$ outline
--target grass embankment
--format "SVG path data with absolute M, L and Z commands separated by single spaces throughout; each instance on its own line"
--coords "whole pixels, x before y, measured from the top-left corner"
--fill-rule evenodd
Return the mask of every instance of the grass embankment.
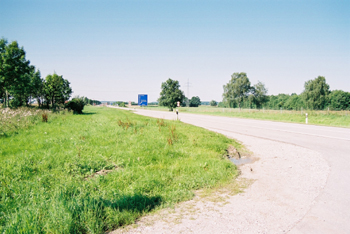
M 133 222 L 144 213 L 182 201 L 190 199 L 194 196 L 194 190 L 202 188 L 210 188 L 228 183 L 237 176 L 236 167 L 224 157 L 225 151 L 230 144 L 240 147 L 236 142 L 221 135 L 176 121 L 163 121 L 133 114 L 129 112 L 110 108 L 87 107 L 84 115 L 60 115 L 50 114 L 47 123 L 40 122 L 29 128 L 25 128 L 0 139 L 0 233 L 102 233 Z
M 301 123 L 305 123 L 305 113 L 308 113 L 308 124 L 342 127 L 350 127 L 350 111 L 314 111 L 308 110 L 304 111 L 280 110 L 269 110 L 243 109 L 239 110 L 238 108 L 223 108 L 204 106 L 198 107 L 182 107 L 178 108 L 180 113 L 187 113 L 200 114 L 220 116 L 244 118 L 277 121 L 282 122 Z M 146 107 L 146 109 L 164 111 L 168 111 L 168 109 L 164 107 Z

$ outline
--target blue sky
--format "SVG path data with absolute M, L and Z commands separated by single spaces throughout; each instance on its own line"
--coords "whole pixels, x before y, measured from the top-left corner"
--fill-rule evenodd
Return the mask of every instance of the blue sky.
M 17 40 L 27 53 L 27 59 L 40 70 L 43 77 L 54 72 L 69 80 L 75 95 L 80 95 L 99 100 L 112 100 L 137 101 L 137 93 L 149 93 L 149 101 L 155 101 L 159 96 L 161 83 L 170 78 L 178 80 L 187 97 L 186 81 L 191 82 L 190 97 L 198 96 L 203 100 L 222 100 L 223 85 L 228 82 L 233 72 L 246 72 L 253 85 L 259 80 L 266 84 L 270 94 L 302 92 L 305 81 L 312 79 L 320 75 L 325 76 L 332 90 L 339 89 L 350 91 L 350 1 L 266 1 L 262 0 L 258 1 L 132 1 L 72 1 L 0 0 L 0 36 L 12 41 Z

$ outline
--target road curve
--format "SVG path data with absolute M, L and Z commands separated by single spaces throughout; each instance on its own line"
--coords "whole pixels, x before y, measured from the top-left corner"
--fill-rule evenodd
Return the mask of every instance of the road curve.
M 230 133 L 236 136 L 242 136 L 244 144 L 244 136 L 257 139 L 264 139 L 268 141 L 283 143 L 287 148 L 287 144 L 305 148 L 312 152 L 317 151 L 327 163 L 330 169 L 327 179 L 323 188 L 321 188 L 319 194 L 310 205 L 310 207 L 300 220 L 295 221 L 295 224 L 288 231 L 291 233 L 350 233 L 350 146 L 350 129 L 289 123 L 222 117 L 205 115 L 185 114 L 179 113 L 179 119 L 183 122 L 198 126 L 222 133 Z M 175 113 L 170 112 L 143 110 L 137 109 L 134 113 L 159 118 L 172 119 L 176 119 Z

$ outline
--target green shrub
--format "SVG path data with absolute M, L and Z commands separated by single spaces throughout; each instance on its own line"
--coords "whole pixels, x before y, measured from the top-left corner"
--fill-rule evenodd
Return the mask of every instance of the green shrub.
M 213 99 L 210 103 L 210 106 L 217 106 L 219 104 L 214 100 Z
M 74 98 L 70 101 L 67 103 L 67 108 L 71 110 L 76 114 L 83 114 L 82 110 L 84 109 L 85 103 L 83 99 L 84 98 L 75 97 L 77 98 Z

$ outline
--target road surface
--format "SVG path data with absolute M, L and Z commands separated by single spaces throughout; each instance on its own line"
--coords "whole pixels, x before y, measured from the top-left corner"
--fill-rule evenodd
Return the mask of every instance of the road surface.
M 281 218 L 281 224 L 272 225 L 266 224 L 264 228 L 258 227 L 250 229 L 246 232 L 254 231 L 262 233 L 350 233 L 350 129 L 309 125 L 256 120 L 180 113 L 179 118 L 182 122 L 198 126 L 236 138 L 246 144 L 259 156 L 259 148 L 267 154 L 269 148 L 272 156 L 275 147 L 278 152 L 273 160 L 265 159 L 252 164 L 253 168 L 255 163 L 262 173 L 256 179 L 256 187 L 259 183 L 259 180 L 263 181 L 264 173 L 269 174 L 268 169 L 277 171 L 268 165 L 278 161 L 279 157 L 283 158 L 286 166 L 298 168 L 300 162 L 299 170 L 289 174 L 284 180 L 288 180 L 277 185 L 277 190 L 273 192 L 284 199 L 283 205 L 285 213 L 277 211 L 269 210 L 269 217 L 274 215 L 279 217 L 270 218 L 271 222 L 277 222 Z M 176 114 L 172 112 L 154 111 L 138 109 L 134 113 L 159 118 L 176 119 Z M 283 169 L 275 178 L 269 178 L 271 183 L 263 186 L 267 191 L 258 191 L 263 195 L 268 192 L 270 184 L 272 189 L 274 181 L 282 178 L 287 169 Z M 255 223 L 264 222 L 264 216 L 257 216 Z M 286 221 L 284 225 L 282 216 L 286 216 Z M 220 231 L 226 233 L 225 228 Z M 270 208 L 276 204 L 271 203 Z M 193 228 L 193 232 L 199 231 Z M 236 232 L 244 232 L 243 229 Z M 256 225 L 251 222 L 249 225 Z M 317 164 L 317 168 L 312 167 Z M 252 212 L 256 209 L 252 207 Z

